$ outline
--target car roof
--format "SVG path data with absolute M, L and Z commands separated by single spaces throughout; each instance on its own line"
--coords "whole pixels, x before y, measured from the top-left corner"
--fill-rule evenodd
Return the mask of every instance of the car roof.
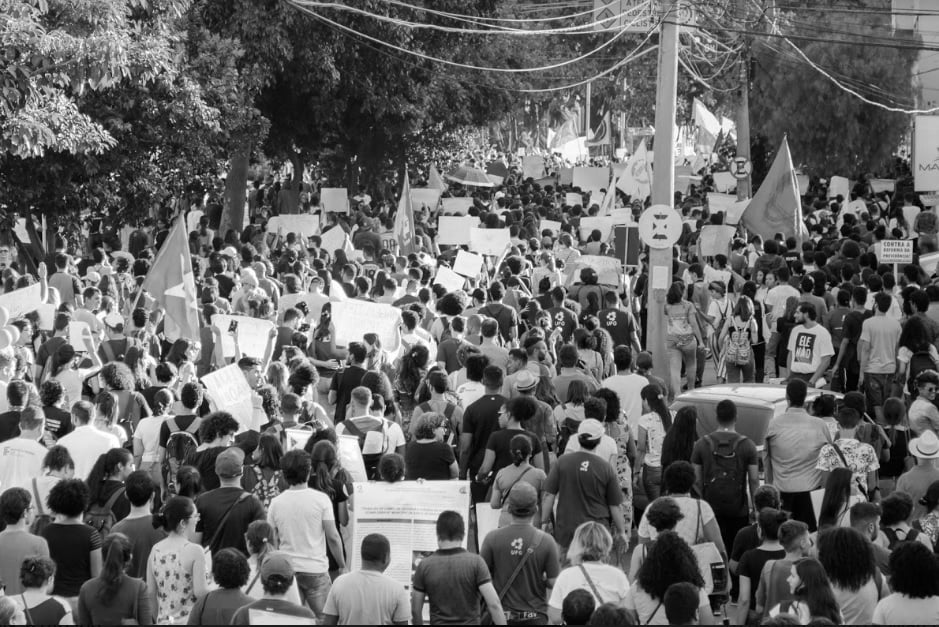
M 716 403 L 725 399 L 733 400 L 737 404 L 773 406 L 786 401 L 786 387 L 781 385 L 749 383 L 747 384 L 720 384 L 703 387 L 688 391 L 678 396 L 675 400 L 686 403 L 690 402 L 701 401 Z M 824 390 L 809 388 L 807 397 L 812 398 L 823 393 L 833 394 L 837 399 L 842 395 Z

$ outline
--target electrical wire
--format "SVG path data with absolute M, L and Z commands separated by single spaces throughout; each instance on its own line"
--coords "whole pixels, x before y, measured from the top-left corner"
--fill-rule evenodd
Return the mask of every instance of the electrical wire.
M 594 14 L 596 10 L 592 7 L 587 10 L 576 13 L 553 17 L 541 18 L 513 18 L 482 16 L 473 16 L 465 14 L 458 14 L 415 5 L 399 0 L 379 0 L 382 2 L 408 9 L 454 20 L 473 23 L 486 22 L 524 23 L 522 24 L 557 21 L 564 21 L 590 14 Z M 561 3 L 559 7 L 552 7 L 548 5 L 533 7 L 532 10 L 542 10 L 546 8 L 575 8 L 579 6 L 585 6 L 584 3 Z

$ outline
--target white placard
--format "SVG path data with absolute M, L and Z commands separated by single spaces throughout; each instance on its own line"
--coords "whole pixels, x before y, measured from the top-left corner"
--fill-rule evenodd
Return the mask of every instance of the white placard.
M 330 256 L 334 255 L 336 250 L 347 248 L 347 240 L 348 234 L 338 225 L 333 227 L 321 235 L 321 248 L 326 251 Z M 351 242 L 348 247 L 351 248 Z
M 470 231 L 470 249 L 475 252 L 480 254 L 497 256 L 502 254 L 511 243 L 509 229 L 505 228 L 501 229 L 494 229 L 472 228 Z
M 573 187 L 580 188 L 582 192 L 589 192 L 596 197 L 600 196 L 601 190 L 609 187 L 610 179 L 610 171 L 608 167 L 575 167 L 573 170 Z
M 920 255 L 919 259 L 920 265 L 922 269 L 928 277 L 931 277 L 936 271 L 939 264 L 939 252 L 933 253 Z
M 88 340 L 94 347 L 98 346 L 93 333 L 88 323 L 81 321 L 70 321 L 68 328 L 68 344 L 71 345 L 76 352 L 88 352 Z
M 939 116 L 925 115 L 915 117 L 913 149 L 914 191 L 925 192 L 932 192 L 939 191 Z
M 236 364 L 231 364 L 225 367 L 204 375 L 201 379 L 210 397 L 218 410 L 223 410 L 230 413 L 238 420 L 241 427 L 240 431 L 251 429 L 256 429 L 261 425 L 254 425 L 254 412 L 252 400 L 252 391 L 240 367 Z
M 56 316 L 56 305 L 49 303 L 51 304 L 43 304 L 38 307 L 37 311 L 39 318 L 39 329 L 45 331 L 52 331 L 54 328 L 54 324 Z
M 14 320 L 38 309 L 42 302 L 42 287 L 38 282 L 32 285 L 3 294 L 0 294 L 0 305 L 7 310 L 10 321 Z
M 633 224 L 634 222 L 631 208 L 620 208 L 611 210 L 608 216 L 613 222 L 613 225 L 622 225 Z
M 435 277 L 434 284 L 443 286 L 449 292 L 453 292 L 464 288 L 465 278 L 449 268 L 445 266 L 438 266 Z
M 221 345 L 224 357 L 230 358 L 235 356 L 234 337 L 228 332 L 232 322 L 238 322 L 237 331 L 239 344 L 242 355 L 263 359 L 266 352 L 271 331 L 276 327 L 272 322 L 246 316 L 235 316 L 223 314 L 217 314 L 212 317 L 212 326 L 220 330 L 221 336 Z
M 337 346 L 346 346 L 353 341 L 362 341 L 364 333 L 373 332 L 379 335 L 384 350 L 395 351 L 398 346 L 398 328 L 401 321 L 401 310 L 387 304 L 373 303 L 354 299 L 343 302 L 333 302 L 332 307 L 332 319 L 335 329 L 335 341 Z
M 829 182 L 828 193 L 828 198 L 834 198 L 840 194 L 846 201 L 850 200 L 850 182 L 847 178 L 839 176 L 832 176 Z
M 437 241 L 438 245 L 461 245 L 470 243 L 470 230 L 478 225 L 479 221 L 476 217 L 470 216 L 441 216 L 438 218 Z
M 484 261 L 482 257 L 476 254 L 462 250 L 461 249 L 458 253 L 454 263 L 453 270 L 455 273 L 466 277 L 474 277 L 478 276 L 482 268 Z
M 353 570 L 361 570 L 361 543 L 366 536 L 372 533 L 381 533 L 389 540 L 391 547 L 390 563 L 384 574 L 410 590 L 413 572 L 420 560 L 438 549 L 435 527 L 438 516 L 445 511 L 457 511 L 467 522 L 469 518 L 470 498 L 469 483 L 465 481 L 400 481 L 395 483 L 381 482 L 354 483 L 355 505 L 353 512 L 353 543 L 349 549 Z M 465 535 L 462 545 L 466 545 Z
M 441 190 L 436 188 L 410 188 L 410 197 L 413 209 L 419 211 L 424 205 L 431 211 L 436 210 L 440 200 Z
M 310 214 L 286 214 L 272 217 L 267 222 L 266 229 L 268 233 L 277 233 L 281 228 L 284 235 L 291 232 L 308 237 L 320 233 L 320 220 L 319 216 Z
M 669 268 L 662 266 L 652 266 L 652 272 L 651 283 L 652 289 L 659 289 L 666 290 L 670 285 L 670 281 L 671 273 Z
M 479 546 L 482 546 L 483 542 L 488 534 L 498 528 L 502 509 L 495 509 L 487 502 L 480 502 L 475 505 L 477 521 L 477 534 Z
M 724 171 L 725 172 L 715 172 L 713 175 L 715 189 L 720 193 L 725 193 L 729 192 L 737 187 L 738 181 L 732 173 Z
M 572 207 L 578 205 L 584 206 L 583 195 L 575 192 L 568 192 L 565 196 L 565 204 Z
M 552 231 L 555 236 L 560 233 L 562 224 L 560 221 L 544 220 L 540 220 L 540 231 L 548 230 Z
M 533 178 L 534 179 L 538 179 L 542 177 L 545 171 L 545 165 L 544 158 L 538 155 L 532 155 L 522 157 L 522 173 L 523 179 Z
M 881 264 L 907 264 L 912 263 L 913 249 L 913 240 L 885 240 L 881 242 L 881 249 L 878 260 Z
M 325 212 L 349 213 L 349 203 L 348 192 L 346 188 L 323 188 L 320 190 L 321 204 Z
M 573 181 L 573 168 L 568 167 L 566 168 L 560 168 L 558 175 L 558 184 L 562 186 L 568 185 L 572 185 Z
M 339 435 L 337 451 L 340 465 L 350 476 L 354 482 L 364 482 L 368 480 L 364 461 L 357 437 L 349 435 Z
M 609 216 L 600 216 L 598 217 L 582 217 L 580 221 L 580 227 L 579 229 L 581 241 L 586 241 L 594 229 L 601 230 L 601 241 L 607 241 L 609 238 L 615 225 L 615 220 Z
M 187 221 L 187 235 L 192 232 L 198 230 L 200 221 L 204 214 L 203 210 L 192 210 L 187 213 L 186 219 Z
M 441 201 L 442 204 L 441 213 L 445 215 L 447 214 L 466 215 L 474 203 L 473 198 L 467 197 L 456 197 L 454 198 L 443 198 Z
M 869 182 L 873 193 L 890 192 L 895 192 L 896 179 L 871 179 Z M 799 188 L 803 190 L 807 188 Z

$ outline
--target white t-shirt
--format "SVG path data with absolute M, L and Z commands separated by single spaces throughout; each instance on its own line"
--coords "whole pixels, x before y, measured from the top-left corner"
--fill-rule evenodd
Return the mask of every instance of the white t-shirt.
M 121 448 L 121 443 L 115 435 L 100 430 L 90 425 L 77 426 L 75 430 L 59 439 L 57 444 L 64 446 L 69 452 L 75 464 L 75 478 L 86 479 L 92 468 L 100 455 L 113 448 Z
M 901 593 L 895 593 L 887 596 L 879 601 L 874 610 L 872 623 L 880 625 L 939 625 L 939 595 L 925 598 L 913 598 Z
M 615 468 L 619 450 L 615 440 L 609 436 L 602 435 L 600 442 L 594 450 L 586 452 L 592 453 L 611 464 Z M 564 454 L 576 452 L 582 450 L 578 436 L 574 433 L 569 440 L 565 449 Z
M 0 490 L 6 490 L 12 487 L 19 487 L 31 490 L 31 484 L 32 478 L 41 476 L 42 463 L 47 450 L 39 441 L 18 437 L 3 442 L 0 446 Z
M 406 440 L 400 425 L 390 421 L 372 416 L 358 417 L 348 419 L 354 421 L 356 426 L 364 431 L 368 426 L 379 420 L 384 422 L 383 428 L 369 431 L 366 434 L 362 450 L 363 454 L 382 454 L 394 452 L 397 448 L 406 445 Z M 341 436 L 347 432 L 342 422 L 335 425 L 336 434 Z
M 654 598 L 637 584 L 629 589 L 623 606 L 628 610 L 636 611 L 641 625 L 669 625 L 665 610 L 664 603 L 660 603 L 659 599 Z M 710 601 L 704 590 L 699 589 L 699 608 L 710 608 Z
M 95 370 L 94 368 L 74 369 L 68 368 L 51 378 L 58 381 L 62 385 L 64 394 L 65 403 L 64 407 L 70 407 L 75 403 L 82 400 L 82 382 Z
M 140 419 L 133 435 L 134 439 L 138 439 L 142 442 L 144 449 L 141 459 L 141 463 L 155 462 L 159 461 L 159 436 L 162 424 L 165 420 L 172 416 L 153 416 Z
M 389 625 L 395 622 L 407 622 L 411 617 L 409 594 L 401 584 L 381 572 L 366 570 L 360 570 L 339 576 L 332 584 L 325 603 L 324 614 L 338 616 L 338 625 Z
M 333 524 L 335 519 L 330 498 L 326 494 L 309 488 L 299 490 L 288 489 L 272 500 L 268 512 L 268 522 L 276 529 L 280 542 L 279 550 L 290 556 L 295 571 L 299 573 L 320 574 L 328 572 L 327 545 L 324 524 Z
M 581 589 L 591 592 L 598 607 L 601 603 L 613 603 L 621 607 L 631 587 L 624 571 L 613 566 L 595 562 L 587 562 L 582 565 L 593 583 L 593 587 L 587 581 L 580 566 L 573 566 L 566 568 L 559 573 L 549 600 L 549 606 L 557 610 L 561 610 L 564 600 L 571 591 Z M 597 600 L 597 595 L 592 591 L 595 586 L 602 598 Z
M 662 424 L 662 419 L 658 413 L 651 412 L 642 415 L 639 420 L 639 428 L 645 430 L 647 435 L 647 441 L 646 452 L 643 463 L 651 467 L 657 468 L 661 466 L 661 457 L 662 447 L 666 431 Z
M 834 351 L 829 331 L 819 324 L 815 324 L 810 330 L 803 325 L 799 325 L 792 329 L 788 344 L 788 350 L 792 357 L 791 364 L 791 372 L 801 374 L 814 374 L 818 368 L 822 358 L 834 356 Z
M 668 496 L 674 500 L 681 510 L 683 517 L 676 525 L 675 532 L 691 546 L 703 540 L 704 528 L 710 521 L 715 520 L 715 515 L 711 507 L 706 501 L 684 496 Z M 655 528 L 650 525 L 646 515 L 648 507 L 640 520 L 637 532 L 639 538 L 653 540 L 658 536 Z M 700 522 L 701 536 L 698 535 L 698 520 L 700 510 Z
M 630 429 L 633 434 L 638 433 L 639 420 L 642 413 L 642 400 L 640 394 L 641 390 L 650 383 L 646 377 L 633 373 L 625 375 L 615 375 L 602 380 L 601 387 L 613 390 L 619 398 L 621 410 L 625 412 Z
M 771 316 L 774 321 L 784 315 L 787 301 L 791 297 L 799 298 L 801 295 L 797 289 L 788 284 L 778 284 L 768 291 L 764 300 L 764 304 L 767 310 L 767 320 Z M 773 325 L 771 330 L 775 331 L 775 326 Z

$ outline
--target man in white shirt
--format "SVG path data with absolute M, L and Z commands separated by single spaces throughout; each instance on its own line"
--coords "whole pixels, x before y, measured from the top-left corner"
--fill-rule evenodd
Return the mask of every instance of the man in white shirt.
M 268 512 L 268 522 L 274 527 L 280 542 L 279 550 L 288 556 L 295 571 L 301 599 L 316 615 L 318 620 L 322 620 L 330 584 L 327 549 L 336 561 L 340 572 L 346 569 L 341 541 L 330 498 L 324 493 L 307 487 L 312 465 L 310 454 L 296 448 L 286 453 L 281 462 L 284 478 L 290 487 L 272 500 Z
M 787 300 L 791 297 L 801 298 L 799 290 L 788 284 L 789 275 L 787 270 L 781 270 L 776 273 L 770 272 L 765 275 L 765 284 L 768 290 L 764 300 L 764 308 L 766 316 L 766 323 L 763 329 L 769 329 L 771 333 L 767 340 L 765 352 L 765 369 L 766 377 L 770 378 L 777 372 L 776 365 L 776 350 L 781 336 L 776 330 L 776 321 L 785 314 Z
M 31 489 L 32 479 L 41 475 L 42 463 L 47 451 L 40 441 L 44 430 L 45 420 L 44 414 L 41 408 L 28 406 L 20 412 L 20 436 L 6 441 L 0 444 L 0 489 L 5 490 L 12 487 Z
M 619 397 L 621 410 L 625 412 L 631 433 L 638 433 L 638 424 L 642 411 L 642 401 L 640 395 L 641 390 L 650 383 L 646 377 L 632 372 L 631 368 L 633 359 L 631 350 L 625 346 L 617 346 L 614 350 L 614 362 L 617 372 L 616 374 L 603 380 L 600 386 L 613 390 Z
M 71 409 L 72 422 L 76 427 L 73 431 L 59 440 L 57 444 L 66 447 L 74 462 L 74 474 L 76 478 L 86 479 L 92 468 L 100 455 L 113 448 L 120 448 L 121 444 L 114 434 L 104 432 L 94 427 L 92 423 L 96 411 L 94 405 L 87 401 L 79 401 L 74 403 Z
M 827 329 L 817 323 L 817 312 L 813 304 L 807 303 L 801 303 L 796 310 L 795 319 L 797 326 L 792 329 L 789 340 L 787 365 L 790 379 L 797 378 L 807 382 L 810 387 L 815 387 L 827 370 L 834 352 L 830 334 Z
M 384 454 L 394 452 L 404 456 L 406 442 L 401 425 L 390 421 L 381 416 L 372 415 L 370 411 L 372 400 L 372 391 L 363 385 L 352 389 L 349 407 L 349 417 L 335 425 L 336 435 L 341 435 L 355 431 L 366 434 L 362 450 L 364 455 Z
M 363 540 L 361 546 L 362 565 L 360 570 L 342 575 L 334 581 L 326 601 L 323 624 L 330 625 L 340 624 L 345 625 L 407 625 L 410 618 L 410 599 L 406 590 L 400 583 L 384 574 L 390 563 L 390 543 L 383 534 L 368 534 Z

